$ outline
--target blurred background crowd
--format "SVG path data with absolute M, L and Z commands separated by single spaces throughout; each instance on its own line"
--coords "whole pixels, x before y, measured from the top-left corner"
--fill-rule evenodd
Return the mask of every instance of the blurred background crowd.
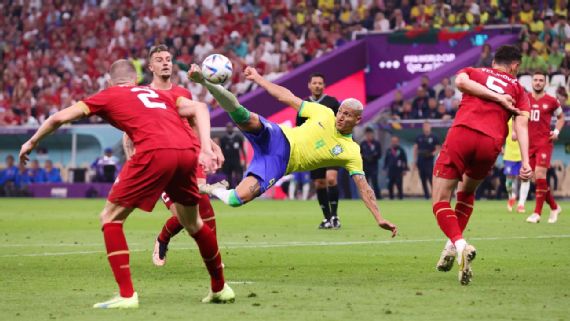
M 105 86 L 109 64 L 119 58 L 131 58 L 139 68 L 141 82 L 148 81 L 149 76 L 145 71 L 147 51 L 154 44 L 165 43 L 172 49 L 177 81 L 190 89 L 196 98 L 215 107 L 213 100 L 202 88 L 187 82 L 184 72 L 190 63 L 200 63 L 204 57 L 213 52 L 222 53 L 230 57 L 238 71 L 245 65 L 252 65 L 272 81 L 284 73 L 349 42 L 354 31 L 369 32 L 432 27 L 439 28 L 466 29 L 483 24 L 500 24 L 519 23 L 527 26 L 521 35 L 521 44 L 525 54 L 521 72 L 529 73 L 536 69 L 567 75 L 570 71 L 570 57 L 567 42 L 570 32 L 567 16 L 567 0 L 536 1 L 412 0 L 288 0 L 156 0 L 134 1 L 92 0 L 85 1 L 31 0 L 27 1 L 3 1 L 0 5 L 0 51 L 2 74 L 0 81 L 0 125 L 37 124 L 45 120 L 49 115 L 83 97 L 96 92 Z M 401 118 L 452 118 L 459 100 L 451 82 L 446 81 L 434 89 L 418 90 L 417 98 L 409 102 L 397 101 L 390 110 L 393 116 Z M 247 93 L 253 86 L 237 71 L 231 83 L 231 89 L 238 94 Z M 479 66 L 489 65 L 492 60 L 491 47 L 482 52 Z

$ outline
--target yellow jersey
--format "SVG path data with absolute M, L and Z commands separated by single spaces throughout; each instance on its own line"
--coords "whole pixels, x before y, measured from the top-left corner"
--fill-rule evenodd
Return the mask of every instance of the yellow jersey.
M 508 127 L 509 131 L 506 141 L 504 151 L 503 160 L 510 161 L 520 162 L 522 159 L 521 155 L 518 141 L 513 141 L 512 138 L 512 130 L 513 122 L 512 118 L 511 118 L 508 123 Z
M 360 152 L 360 146 L 352 140 L 352 135 L 342 135 L 336 128 L 336 117 L 331 109 L 317 103 L 304 101 L 299 110 L 299 117 L 308 118 L 303 125 L 293 128 L 285 126 L 281 126 L 282 131 L 288 140 L 290 145 L 290 156 L 286 173 L 307 171 L 325 167 L 343 167 L 352 175 L 359 174 L 364 175 L 363 168 L 363 164 Z

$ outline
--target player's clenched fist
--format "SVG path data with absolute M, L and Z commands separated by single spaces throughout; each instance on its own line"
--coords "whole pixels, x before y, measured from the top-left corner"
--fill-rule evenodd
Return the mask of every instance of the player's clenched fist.
M 255 68 L 248 66 L 244 71 L 245 78 L 252 81 L 254 81 L 260 77 L 261 77 L 260 75 Z

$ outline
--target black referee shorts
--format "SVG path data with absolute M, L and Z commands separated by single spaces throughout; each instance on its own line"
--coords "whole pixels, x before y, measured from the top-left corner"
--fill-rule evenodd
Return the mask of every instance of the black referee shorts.
M 338 171 L 339 168 L 337 167 L 323 167 L 325 168 L 321 168 L 310 171 L 310 176 L 312 180 L 319 179 L 325 179 L 326 177 L 326 171 L 329 170 L 334 170 Z

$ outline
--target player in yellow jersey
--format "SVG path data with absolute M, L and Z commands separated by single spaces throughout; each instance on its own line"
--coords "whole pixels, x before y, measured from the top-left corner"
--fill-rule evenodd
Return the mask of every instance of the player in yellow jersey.
M 263 193 L 282 177 L 293 172 L 307 171 L 324 167 L 345 167 L 352 177 L 360 193 L 362 199 L 380 227 L 391 231 L 394 237 L 397 233 L 397 227 L 382 217 L 376 203 L 376 198 L 364 175 L 360 147 L 352 138 L 352 130 L 360 122 L 363 106 L 361 102 L 352 98 L 342 101 L 336 116 L 332 110 L 317 103 L 304 101 L 285 88 L 268 81 L 258 74 L 254 68 L 247 67 L 244 72 L 247 79 L 255 82 L 281 102 L 298 110 L 300 116 L 308 119 L 303 125 L 295 128 L 282 127 L 241 106 L 233 94 L 220 85 L 211 84 L 203 78 L 200 68 L 196 65 L 192 65 L 190 73 L 192 80 L 206 87 L 223 109 L 227 111 L 254 149 L 253 159 L 246 171 L 243 179 L 235 189 L 227 190 L 225 185 L 218 183 L 210 185 L 206 184 L 200 186 L 201 191 L 217 197 L 226 204 L 236 207 L 254 199 Z
M 515 134 L 512 129 L 512 119 L 510 119 L 508 123 L 509 134 L 508 134 L 505 145 L 503 158 L 504 166 L 504 173 L 506 177 L 506 188 L 509 199 L 508 200 L 507 208 L 509 212 L 512 212 L 514 204 L 515 204 L 518 187 L 518 177 L 521 166 L 521 155 L 518 142 Z M 524 213 L 524 205 L 519 205 L 516 210 L 520 213 Z

